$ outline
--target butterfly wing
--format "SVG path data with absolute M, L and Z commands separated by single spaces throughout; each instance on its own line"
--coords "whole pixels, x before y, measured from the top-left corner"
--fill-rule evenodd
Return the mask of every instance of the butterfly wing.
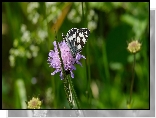
M 78 29 L 76 36 L 76 39 L 75 44 L 77 47 L 77 52 L 81 52 L 81 51 L 88 39 L 89 33 L 90 35 L 90 31 L 86 28 L 82 28 Z
M 89 33 L 90 35 L 90 30 L 86 29 L 88 28 L 84 28 L 76 29 L 78 28 L 73 28 L 68 31 L 66 36 L 62 35 L 64 40 L 65 40 L 70 49 L 72 53 L 73 57 L 75 57 L 77 53 L 81 52 L 81 51 L 88 39 Z

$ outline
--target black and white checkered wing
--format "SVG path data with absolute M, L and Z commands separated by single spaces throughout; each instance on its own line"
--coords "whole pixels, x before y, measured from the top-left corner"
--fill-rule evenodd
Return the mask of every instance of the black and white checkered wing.
M 88 39 L 89 33 L 90 35 L 90 30 L 86 28 L 82 28 L 78 29 L 77 28 L 73 28 L 68 31 L 66 36 L 65 37 L 62 33 L 63 39 L 64 40 L 65 40 L 70 49 L 71 53 L 72 53 L 73 57 L 75 57 L 77 53 L 81 52 L 81 51 Z

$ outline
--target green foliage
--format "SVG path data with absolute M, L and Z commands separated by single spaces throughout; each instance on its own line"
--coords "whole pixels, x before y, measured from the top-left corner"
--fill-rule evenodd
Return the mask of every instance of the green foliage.
M 59 74 L 51 75 L 54 70 L 47 65 L 48 54 L 50 50 L 53 50 L 53 42 L 57 34 L 58 42 L 62 40 L 61 35 L 62 33 L 66 34 L 68 30 L 75 27 L 79 28 L 86 27 L 91 30 L 89 38 L 86 45 L 81 53 L 86 56 L 86 60 L 81 60 L 83 67 L 76 65 L 76 69 L 74 72 L 74 78 L 72 80 L 81 108 L 94 109 L 127 109 L 127 101 L 129 98 L 130 85 L 132 77 L 133 55 L 127 51 L 127 43 L 134 39 L 139 39 L 142 44 L 140 52 L 136 54 L 135 76 L 132 99 L 133 102 L 131 108 L 136 109 L 149 109 L 149 3 L 145 2 L 93 2 L 83 3 L 84 20 L 83 18 L 82 9 L 82 2 L 74 2 L 70 3 L 66 2 L 50 2 L 52 3 L 46 2 L 16 2 L 12 3 L 4 2 L 2 4 L 2 100 L 2 107 L 5 109 L 22 109 L 27 106 L 22 103 L 25 101 L 29 101 L 32 97 L 36 96 L 43 100 L 42 108 L 58 109 L 69 108 L 63 86 L 63 81 L 60 79 Z

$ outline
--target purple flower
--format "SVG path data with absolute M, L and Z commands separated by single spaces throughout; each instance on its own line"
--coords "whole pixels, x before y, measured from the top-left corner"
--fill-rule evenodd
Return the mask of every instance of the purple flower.
M 74 78 L 74 75 L 72 71 L 77 69 L 75 68 L 74 64 L 78 64 L 82 66 L 82 64 L 78 61 L 82 58 L 83 58 L 85 59 L 86 58 L 82 55 L 78 53 L 77 54 L 75 58 L 73 58 L 73 57 L 68 46 L 64 40 L 60 43 L 59 42 L 59 46 L 61 53 L 61 57 L 62 59 L 65 72 L 71 74 L 71 77 Z M 57 48 L 56 41 L 53 42 L 54 47 L 54 51 L 52 50 L 50 50 L 48 60 L 46 60 L 50 63 L 47 63 L 51 65 L 49 66 L 56 69 L 53 73 L 50 74 L 53 75 L 57 73 L 60 72 L 61 81 L 63 78 L 63 72 L 61 68 L 61 62 L 59 57 L 59 53 Z

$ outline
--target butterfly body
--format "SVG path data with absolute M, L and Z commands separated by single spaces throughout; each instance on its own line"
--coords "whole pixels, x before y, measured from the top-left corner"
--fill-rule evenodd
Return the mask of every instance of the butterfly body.
M 73 28 L 68 31 L 66 36 L 62 34 L 63 38 L 63 40 L 65 40 L 68 46 L 69 47 L 73 57 L 75 58 L 76 54 L 80 52 L 81 52 L 81 51 L 88 39 L 89 33 L 90 35 L 90 30 L 86 28 L 78 28 L 80 29 L 76 28 Z

